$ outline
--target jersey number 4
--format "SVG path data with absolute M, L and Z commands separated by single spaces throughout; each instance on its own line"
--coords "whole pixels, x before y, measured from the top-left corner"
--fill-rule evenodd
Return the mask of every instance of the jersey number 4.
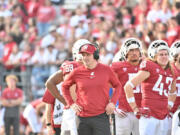
M 171 87 L 173 79 L 174 78 L 169 77 L 166 77 L 165 82 L 167 85 L 168 83 L 168 90 L 166 89 L 164 89 L 164 83 L 162 82 L 163 76 L 161 75 L 159 75 L 159 77 L 155 84 L 153 88 L 153 91 L 155 91 L 159 92 L 159 95 L 163 95 L 163 92 L 165 96 L 168 96 L 168 93 L 167 93 L 170 89 L 171 91 Z

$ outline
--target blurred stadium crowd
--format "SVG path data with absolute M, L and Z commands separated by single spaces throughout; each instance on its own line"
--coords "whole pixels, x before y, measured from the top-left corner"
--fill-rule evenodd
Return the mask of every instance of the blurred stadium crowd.
M 180 1 L 176 0 L 135 0 L 132 5 L 128 0 L 92 0 L 88 5 L 78 5 L 75 10 L 63 8 L 63 3 L 55 3 L 48 0 L 0 0 L 0 65 L 3 72 L 8 73 L 1 77 L 1 88 L 0 95 L 5 86 L 2 82 L 5 82 L 5 76 L 13 71 L 13 73 L 18 73 L 18 78 L 23 85 L 20 87 L 23 89 L 28 102 L 39 97 L 40 96 L 36 93 L 41 90 L 44 92 L 44 84 L 47 78 L 53 73 L 58 70 L 63 61 L 72 57 L 72 46 L 75 41 L 82 38 L 98 43 L 100 47 L 100 57 L 99 61 L 104 64 L 110 65 L 114 56 L 121 47 L 122 42 L 127 38 L 131 37 L 135 37 L 142 41 L 144 54 L 146 54 L 148 46 L 151 42 L 157 39 L 165 40 L 170 46 L 175 40 L 180 39 Z M 31 87 L 27 90 L 24 86 L 28 82 Z M 27 71 L 29 73 L 27 77 Z

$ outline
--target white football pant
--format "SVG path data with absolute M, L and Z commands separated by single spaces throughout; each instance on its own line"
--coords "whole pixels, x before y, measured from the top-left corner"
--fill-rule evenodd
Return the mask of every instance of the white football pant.
M 133 112 L 128 112 L 130 113 L 126 113 L 127 115 L 126 117 L 122 118 L 117 115 L 119 114 L 115 114 L 116 130 L 116 135 L 130 135 L 132 132 L 132 135 L 139 135 L 139 121 L 136 117 Z
M 166 135 L 168 134 L 169 126 L 169 119 L 166 117 L 165 119 L 161 120 L 154 118 L 155 117 L 146 118 L 142 116 L 141 117 L 139 121 L 139 129 L 140 135 Z
M 29 124 L 32 129 L 33 133 L 37 133 L 41 132 L 42 124 L 43 123 L 39 120 L 38 119 L 35 108 L 33 108 L 33 107 L 30 103 L 25 109 L 23 113 L 24 118 L 26 118 L 26 120 L 27 120 Z
M 178 126 L 178 125 L 180 121 L 178 115 L 180 112 L 180 110 L 177 110 L 174 114 L 172 120 L 172 133 L 171 131 L 172 134 L 170 135 L 180 135 L 180 126 Z
M 61 130 L 61 135 L 65 135 L 66 131 L 70 131 L 70 135 L 78 135 L 77 130 L 78 120 L 76 115 L 74 111 L 70 108 L 69 109 L 65 109 L 64 108 L 62 117 Z

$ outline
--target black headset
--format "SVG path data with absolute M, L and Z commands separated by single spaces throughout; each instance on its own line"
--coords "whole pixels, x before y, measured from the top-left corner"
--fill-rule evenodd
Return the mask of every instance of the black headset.
M 88 44 L 94 46 L 95 46 L 96 49 L 94 53 L 93 54 L 94 59 L 97 60 L 99 59 L 99 47 L 97 43 L 92 43 L 94 44 Z M 82 45 L 79 50 L 80 51 L 82 47 Z M 83 44 L 83 46 L 84 46 L 84 45 Z
M 92 44 L 96 47 L 96 49 L 93 55 L 94 57 L 94 59 L 98 60 L 99 58 L 99 47 L 97 43 Z

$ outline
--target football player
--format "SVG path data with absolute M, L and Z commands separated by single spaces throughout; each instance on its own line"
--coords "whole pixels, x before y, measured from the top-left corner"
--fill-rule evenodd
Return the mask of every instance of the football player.
M 82 64 L 81 59 L 81 54 L 79 54 L 79 49 L 82 45 L 89 44 L 91 43 L 88 40 L 84 39 L 80 39 L 76 41 L 73 46 L 72 51 L 74 61 L 65 61 L 60 68 L 60 70 L 55 73 L 51 76 L 49 78 L 46 83 L 46 86 L 49 91 L 51 94 L 65 105 L 66 105 L 65 101 L 63 97 L 58 90 L 56 85 L 60 83 L 65 79 L 66 75 L 76 68 Z M 76 119 L 75 111 L 74 113 L 73 110 L 66 106 L 66 107 L 63 112 L 61 127 L 61 135 L 63 135 L 67 132 L 65 131 L 70 131 L 71 135 L 77 135 L 77 126 L 74 120 Z M 74 86 L 70 89 L 71 91 L 71 93 L 74 101 L 76 98 L 75 92 L 75 88 Z M 49 97 L 46 99 L 50 99 Z M 46 124 L 49 125 L 49 123 Z
M 42 111 L 43 112 L 45 108 L 45 104 L 46 103 L 42 102 L 42 98 L 37 98 L 39 99 L 34 100 L 27 105 L 24 110 L 23 115 L 23 116 L 27 121 L 32 130 L 32 135 L 37 135 L 41 133 L 42 133 L 43 125 L 43 121 L 42 119 L 43 115 Z
M 113 71 L 117 74 L 118 78 L 124 88 L 125 83 L 133 77 L 138 71 L 142 54 L 142 45 L 140 41 L 138 39 L 134 38 L 128 38 L 123 44 L 120 51 L 121 53 L 120 57 L 124 59 L 124 61 L 112 63 L 112 67 Z M 126 96 L 123 88 L 120 92 L 119 100 L 119 104 L 115 111 L 116 127 L 116 135 L 130 135 L 132 131 L 132 133 L 134 135 L 139 135 L 139 124 L 138 120 L 134 114 L 126 99 Z M 138 86 L 137 86 L 133 89 L 133 93 L 134 93 L 137 105 L 140 107 L 141 99 L 141 92 L 139 84 Z M 115 58 L 119 60 L 119 58 L 115 57 Z
M 170 64 L 169 57 L 169 49 L 168 45 L 165 41 L 161 40 L 154 40 L 150 45 L 148 49 L 148 55 L 149 59 L 147 60 L 142 61 L 140 65 L 140 69 L 136 75 L 126 83 L 124 87 L 126 95 L 127 100 L 135 114 L 142 114 L 139 121 L 139 129 L 140 135 L 167 135 L 168 129 L 169 128 L 168 117 L 169 111 L 172 107 L 173 106 L 176 95 L 174 93 L 176 90 L 176 82 L 175 84 L 176 76 L 174 70 Z M 139 108 L 135 101 L 133 90 L 137 85 L 141 84 L 142 98 L 141 107 L 143 108 Z
M 70 134 L 76 134 L 77 130 L 76 123 L 74 122 L 76 122 L 75 118 L 76 118 L 75 114 L 71 109 L 67 108 L 67 107 L 63 110 L 64 107 L 62 103 L 57 99 L 50 94 L 48 90 L 47 90 L 44 95 L 43 97 L 43 101 L 47 103 L 46 106 L 46 124 L 48 131 L 48 135 L 54 135 L 53 131 L 55 131 L 55 133 L 56 135 L 65 134 L 66 130 L 67 131 L 73 132 Z M 66 61 L 61 65 L 60 70 L 62 70 L 63 76 L 65 80 L 66 77 L 71 71 L 79 66 L 79 65 L 80 64 L 75 61 Z M 73 87 L 72 86 L 71 91 L 72 95 L 75 101 L 75 97 L 74 92 L 75 88 Z M 57 85 L 58 89 L 60 94 L 62 94 L 61 87 L 61 83 Z M 62 109 L 63 111 L 63 117 L 62 116 Z M 61 132 L 60 129 L 60 124 L 61 126 Z M 75 126 L 70 126 L 73 125 Z
M 54 73 L 54 74 L 50 76 L 46 82 L 46 84 L 45 84 L 48 89 L 52 95 L 60 101 L 65 105 L 66 105 L 66 103 L 62 95 L 60 95 L 58 90 L 56 86 L 58 84 L 63 81 L 64 77 L 63 76 L 63 72 L 62 70 L 58 70 L 58 71 Z M 77 61 L 78 63 L 82 63 L 81 60 L 81 54 L 78 53 L 79 50 L 78 49 L 83 45 L 91 43 L 88 40 L 84 39 L 80 39 L 76 41 L 73 46 L 72 51 L 74 61 Z
M 171 110 L 172 113 L 174 113 L 172 121 L 172 135 L 179 135 L 180 133 L 180 110 L 177 110 L 180 104 L 180 40 L 177 40 L 179 41 L 175 41 L 171 46 L 170 51 L 171 56 L 170 54 L 172 61 L 173 59 L 173 67 L 176 69 L 178 76 L 176 81 L 177 95 L 173 108 Z

